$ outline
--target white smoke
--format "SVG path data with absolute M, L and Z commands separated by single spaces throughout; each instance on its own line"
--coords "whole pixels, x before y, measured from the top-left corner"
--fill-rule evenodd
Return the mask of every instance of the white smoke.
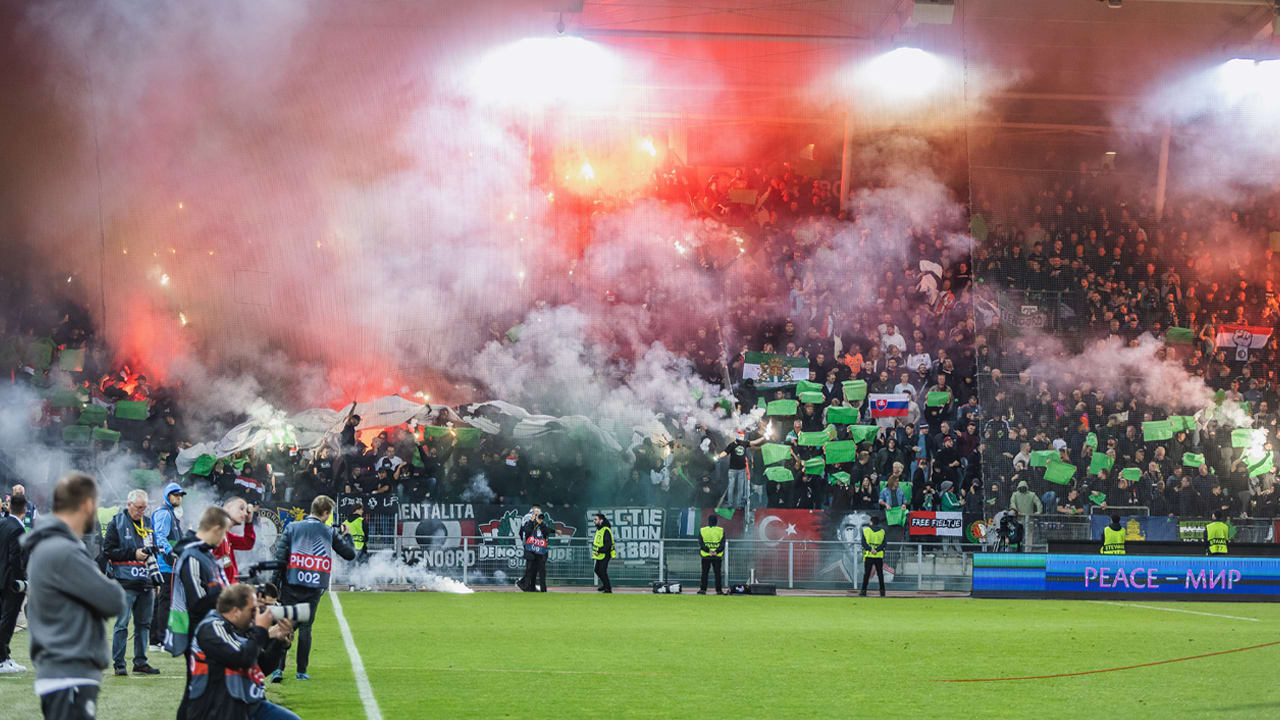
M 357 588 L 376 588 L 389 585 L 411 585 L 417 589 L 455 594 L 472 594 L 473 590 L 460 581 L 433 573 L 420 567 L 407 565 L 396 558 L 392 550 L 382 550 L 369 555 L 365 561 L 357 563 L 346 563 L 343 581 Z

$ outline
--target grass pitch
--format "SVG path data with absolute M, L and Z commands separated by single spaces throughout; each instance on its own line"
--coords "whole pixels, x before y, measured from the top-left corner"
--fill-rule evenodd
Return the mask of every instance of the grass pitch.
M 1280 645 L 1126 670 L 1069 677 L 1000 682 L 942 683 L 938 680 L 1049 675 L 1132 666 L 1280 641 L 1280 609 L 1268 604 L 1151 603 L 1144 607 L 1082 602 L 896 598 L 659 596 L 634 594 L 480 592 L 476 594 L 342 593 L 340 598 L 383 718 L 608 717 L 1012 717 L 1280 717 L 1280 693 L 1272 679 Z M 269 686 L 269 697 L 308 718 L 363 720 L 365 715 L 330 600 L 324 600 L 315 629 L 310 681 Z M 170 717 L 181 691 L 181 665 L 172 659 L 161 665 L 167 674 L 158 678 L 108 678 L 102 692 L 101 719 L 136 718 L 140 706 L 149 717 Z M 0 717 L 35 718 L 40 712 L 27 675 L 0 679 Z M 25 664 L 27 637 L 15 636 L 15 656 Z

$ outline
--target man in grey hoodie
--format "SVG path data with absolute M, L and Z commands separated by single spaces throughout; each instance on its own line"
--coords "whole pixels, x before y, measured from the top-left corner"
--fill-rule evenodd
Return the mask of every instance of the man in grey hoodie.
M 121 587 L 100 572 L 80 538 L 92 529 L 96 517 L 98 492 L 95 480 L 84 473 L 72 472 L 59 481 L 53 493 L 53 514 L 41 517 L 32 530 L 24 535 L 21 543 L 28 556 L 28 628 L 31 639 L 31 656 L 36 669 L 35 692 L 39 695 L 45 720 L 90 720 L 96 716 L 96 703 L 102 672 L 109 664 L 104 620 L 123 613 L 126 601 Z

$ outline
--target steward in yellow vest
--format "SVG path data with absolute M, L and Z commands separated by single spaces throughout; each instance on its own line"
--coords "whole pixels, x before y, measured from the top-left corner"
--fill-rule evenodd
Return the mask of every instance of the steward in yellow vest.
M 1227 523 L 1223 521 L 1224 515 L 1221 510 L 1214 510 L 1213 515 L 1213 521 L 1206 526 L 1206 537 L 1209 555 L 1223 555 L 1228 554 L 1228 543 L 1230 527 Z
M 885 597 L 884 574 L 883 567 L 885 538 L 886 532 L 882 518 L 877 514 L 872 517 L 871 525 L 862 527 L 862 544 L 864 572 L 859 595 L 865 597 L 867 593 L 868 585 L 872 571 L 875 570 L 879 583 L 879 593 L 881 597 Z
M 363 507 L 360 503 L 353 506 L 351 511 L 354 517 L 342 523 L 347 530 L 352 540 L 353 546 L 357 554 L 357 562 L 361 561 L 365 556 L 366 526 L 363 516 Z
M 1112 514 L 1110 525 L 1103 528 L 1102 539 L 1101 554 L 1114 555 L 1125 555 L 1125 531 L 1121 524 L 1119 514 Z
M 607 518 L 601 513 L 596 513 L 594 520 L 596 529 L 592 544 L 592 557 L 595 562 L 595 574 L 600 581 L 597 591 L 604 593 L 612 593 L 611 584 L 607 570 L 610 559 L 616 557 L 616 548 L 612 528 Z
M 718 517 L 714 512 L 709 515 L 706 526 L 700 528 L 700 553 L 702 557 L 702 568 L 700 589 L 697 594 L 706 594 L 708 575 L 709 570 L 714 570 L 716 592 L 719 596 L 725 594 L 722 583 L 722 566 L 725 543 L 724 538 L 724 529 L 718 526 Z

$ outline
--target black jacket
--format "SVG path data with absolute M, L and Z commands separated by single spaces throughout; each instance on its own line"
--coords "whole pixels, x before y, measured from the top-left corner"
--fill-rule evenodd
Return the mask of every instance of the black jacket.
M 114 563 L 127 562 L 136 562 L 136 551 L 145 547 L 145 544 L 140 543 L 133 528 L 133 522 L 126 509 L 122 509 L 107 526 L 103 543 L 103 553 L 106 559 Z M 135 590 L 147 590 L 153 587 L 148 576 L 144 576 L 127 580 L 116 579 L 125 588 Z M 146 528 L 146 518 L 144 514 L 143 523 Z
M 7 515 L 0 519 L 0 592 L 6 593 L 11 592 L 14 581 L 26 579 L 26 557 L 20 546 L 19 542 L 26 530 L 25 526 L 18 518 Z
M 242 632 L 221 616 L 214 613 L 195 629 L 196 664 L 204 664 L 204 675 L 194 675 L 185 691 L 186 720 L 249 720 L 264 697 L 264 675 L 258 663 L 260 652 L 271 643 L 266 630 L 255 625 Z

